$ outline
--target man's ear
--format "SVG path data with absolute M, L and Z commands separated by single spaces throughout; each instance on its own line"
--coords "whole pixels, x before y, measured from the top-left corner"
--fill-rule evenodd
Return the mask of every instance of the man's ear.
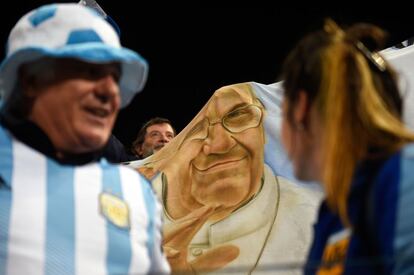
M 300 92 L 299 90 L 299 95 L 295 105 L 294 108 L 294 124 L 300 127 L 304 127 L 306 123 L 309 106 L 308 105 L 308 97 L 307 93 L 303 90 L 301 90 Z
M 142 146 L 143 148 L 143 142 L 142 144 L 138 144 L 135 148 L 135 151 L 139 154 L 137 155 L 142 156 L 143 152 Z
M 34 98 L 36 97 L 38 93 L 36 83 L 35 77 L 34 76 L 30 76 L 24 73 L 21 73 L 20 76 L 20 83 L 22 91 L 23 91 L 28 98 Z

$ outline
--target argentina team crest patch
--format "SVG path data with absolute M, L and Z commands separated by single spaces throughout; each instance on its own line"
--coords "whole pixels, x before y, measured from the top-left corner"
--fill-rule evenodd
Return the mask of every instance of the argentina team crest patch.
M 112 194 L 104 192 L 99 195 L 99 199 L 100 211 L 103 216 L 110 222 L 114 225 L 122 229 L 129 229 L 130 225 L 129 208 L 127 203 L 120 198 Z

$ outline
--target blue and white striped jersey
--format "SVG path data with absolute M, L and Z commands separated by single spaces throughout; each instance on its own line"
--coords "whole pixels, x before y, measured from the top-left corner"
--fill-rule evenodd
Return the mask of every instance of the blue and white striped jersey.
M 0 127 L 0 274 L 118 274 L 168 273 L 170 269 L 161 248 L 161 208 L 149 184 L 141 175 L 129 168 L 110 164 L 105 160 L 81 166 L 62 165 L 27 146 L 12 137 L 8 131 Z

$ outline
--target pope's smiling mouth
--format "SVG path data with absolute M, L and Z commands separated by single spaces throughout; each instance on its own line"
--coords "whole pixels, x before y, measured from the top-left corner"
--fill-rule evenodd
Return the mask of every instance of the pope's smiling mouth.
M 197 171 L 202 172 L 212 172 L 217 170 L 221 170 L 231 168 L 234 166 L 238 166 L 240 161 L 241 161 L 246 158 L 247 158 L 247 156 L 243 156 L 243 157 L 235 159 L 227 159 L 218 161 L 214 161 L 208 164 L 206 168 L 200 167 L 201 168 L 197 167 L 193 162 L 193 166 Z

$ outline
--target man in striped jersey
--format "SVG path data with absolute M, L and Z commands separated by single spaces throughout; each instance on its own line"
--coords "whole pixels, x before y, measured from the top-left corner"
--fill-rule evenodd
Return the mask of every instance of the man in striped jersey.
M 9 36 L 7 55 L 0 68 L 0 88 L 1 92 L 0 113 L 0 274 L 127 274 L 168 273 L 170 269 L 161 249 L 161 209 L 147 181 L 132 169 L 110 164 L 101 157 L 101 151 L 108 139 L 119 109 L 127 105 L 135 94 L 143 88 L 147 75 L 147 62 L 136 53 L 121 46 L 115 30 L 95 11 L 78 4 L 58 4 L 43 6 L 28 13 L 18 21 Z

